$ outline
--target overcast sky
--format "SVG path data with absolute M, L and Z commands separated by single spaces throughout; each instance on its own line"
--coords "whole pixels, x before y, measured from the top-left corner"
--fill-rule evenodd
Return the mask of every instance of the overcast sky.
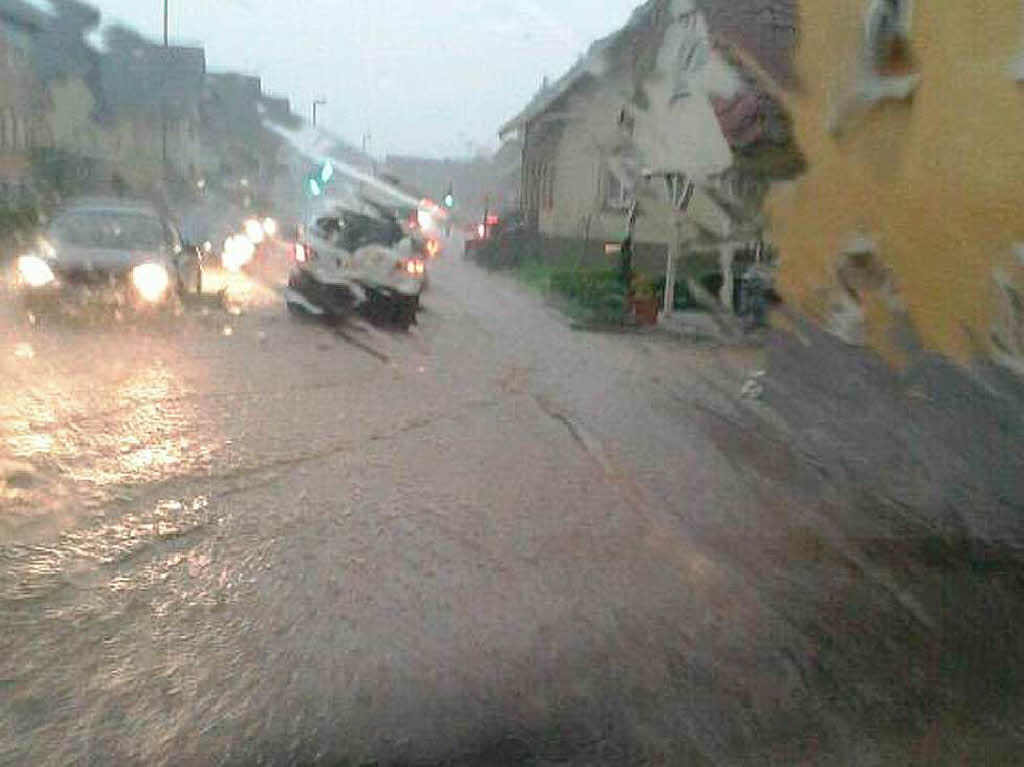
M 545 75 L 555 78 L 564 72 L 593 39 L 621 27 L 638 0 L 317 0 L 170 0 L 172 42 L 204 43 L 211 71 L 233 70 L 262 75 L 265 91 L 292 98 L 293 110 L 308 117 L 314 96 L 330 101 L 322 110 L 322 123 L 359 146 L 364 134 L 371 133 L 370 148 L 374 153 L 409 153 L 437 156 L 463 155 L 470 144 L 494 146 L 499 125 L 517 112 L 534 93 Z M 106 24 L 118 19 L 155 38 L 162 34 L 162 0 L 97 0 Z

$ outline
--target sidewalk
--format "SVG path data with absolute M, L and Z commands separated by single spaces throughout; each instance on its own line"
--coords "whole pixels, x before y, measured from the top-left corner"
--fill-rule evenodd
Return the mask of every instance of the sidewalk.
M 758 346 L 763 339 L 763 333 L 744 333 L 735 317 L 717 318 L 708 311 L 685 310 L 659 315 L 658 328 L 668 333 L 690 342 L 722 344 L 744 346 Z
M 951 539 L 1007 544 L 1024 549 L 1024 383 L 989 367 L 966 372 L 945 359 L 924 355 L 905 371 L 896 371 L 865 350 L 849 347 L 820 330 L 809 326 L 801 328 L 803 341 L 790 334 L 773 332 L 767 336 L 767 366 L 757 397 L 742 400 L 751 421 L 777 434 L 880 516 L 889 513 L 894 536 L 915 530 Z

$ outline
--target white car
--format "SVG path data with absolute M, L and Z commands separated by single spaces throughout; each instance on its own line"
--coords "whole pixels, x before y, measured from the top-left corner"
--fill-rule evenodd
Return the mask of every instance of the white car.
M 307 225 L 302 241 L 295 246 L 293 264 L 289 277 L 286 300 L 291 311 L 337 318 L 357 311 L 372 321 L 408 328 L 414 324 L 426 278 L 426 264 L 411 247 L 397 222 L 349 210 L 339 209 L 318 215 Z

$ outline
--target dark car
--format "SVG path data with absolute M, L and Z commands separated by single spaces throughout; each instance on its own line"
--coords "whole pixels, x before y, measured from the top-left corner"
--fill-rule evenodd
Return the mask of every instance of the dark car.
M 176 227 L 147 203 L 103 200 L 92 200 L 73 204 L 58 214 L 34 250 L 19 256 L 16 263 L 17 286 L 28 308 L 36 311 L 74 307 L 90 304 L 109 304 L 137 309 L 170 304 L 187 293 L 198 294 L 202 292 L 203 262 L 200 249 L 183 243 Z

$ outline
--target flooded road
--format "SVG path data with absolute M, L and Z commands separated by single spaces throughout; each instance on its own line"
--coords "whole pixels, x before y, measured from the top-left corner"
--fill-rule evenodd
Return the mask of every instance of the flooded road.
M 767 453 L 756 441 L 731 451 L 721 433 L 733 406 L 722 388 L 762 363 L 757 352 L 686 349 L 660 338 L 576 334 L 526 291 L 451 258 L 437 263 L 419 326 L 402 335 L 358 325 L 338 331 L 289 317 L 273 285 L 223 274 L 228 300 L 188 307 L 171 323 L 120 326 L 25 322 L 5 300 L 0 326 L 0 764 L 11 764 L 630 764 L 887 764 L 944 750 L 962 721 L 957 706 L 928 695 L 966 690 L 933 638 L 943 625 L 942 595 L 968 586 L 941 573 L 901 572 L 845 549 L 816 478 L 791 466 L 791 482 L 756 475 L 749 467 Z M 1024 737 L 1015 696 L 1008 692 L 1000 712 L 980 708 L 976 732 L 955 738 L 967 752 L 982 741 L 998 759 Z M 986 655 L 983 680 L 1005 672 Z M 1008 633 L 995 650 L 1019 649 Z

